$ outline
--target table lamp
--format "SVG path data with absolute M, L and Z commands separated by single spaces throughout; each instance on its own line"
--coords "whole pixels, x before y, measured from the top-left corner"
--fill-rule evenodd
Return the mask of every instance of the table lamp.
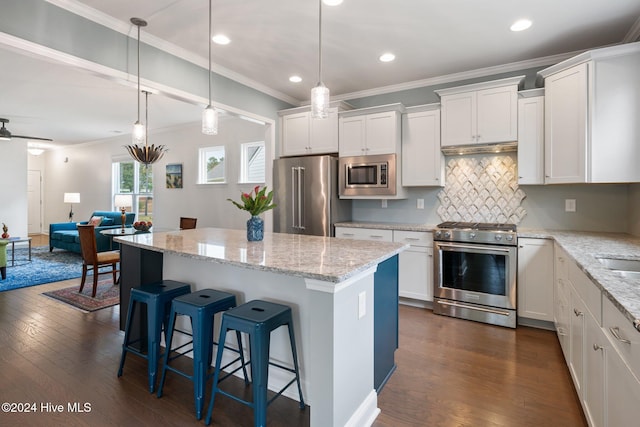
M 70 223 L 73 219 L 73 212 L 72 205 L 75 203 L 80 203 L 80 193 L 64 193 L 64 197 L 63 202 L 65 203 L 69 203 L 71 206 L 69 214 L 69 221 Z
M 125 231 L 125 224 L 126 218 L 125 214 L 126 208 L 132 207 L 132 195 L 128 194 L 117 194 L 115 196 L 114 205 L 121 210 L 121 232 L 124 233 Z

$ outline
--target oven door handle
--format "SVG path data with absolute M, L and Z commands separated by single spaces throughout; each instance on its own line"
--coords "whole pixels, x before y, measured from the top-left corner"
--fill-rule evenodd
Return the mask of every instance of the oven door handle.
M 462 308 L 479 311 L 505 316 L 509 316 L 510 312 L 506 311 L 488 308 L 470 305 L 465 304 L 457 302 L 451 302 L 440 300 L 438 300 L 437 303 L 443 305 Z
M 450 244 L 437 242 L 437 247 L 441 249 L 464 249 L 472 251 L 476 251 L 480 249 L 488 250 L 492 252 L 499 252 L 510 253 L 510 247 L 490 246 L 473 245 L 455 244 Z

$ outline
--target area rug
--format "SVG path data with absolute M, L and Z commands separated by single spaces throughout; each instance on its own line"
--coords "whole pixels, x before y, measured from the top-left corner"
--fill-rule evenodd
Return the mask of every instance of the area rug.
M 20 288 L 76 278 L 81 276 L 82 270 L 82 259 L 80 254 L 66 251 L 56 250 L 49 252 L 48 246 L 32 248 L 32 260 L 28 261 L 28 248 L 16 248 L 15 261 L 15 266 L 11 266 L 11 248 L 7 252 L 7 276 L 5 280 L 0 280 L 0 292 Z
M 110 275 L 105 275 L 108 279 L 99 280 L 95 298 L 91 298 L 92 288 L 92 277 L 88 276 L 82 293 L 78 293 L 79 287 L 79 283 L 71 287 L 45 292 L 42 294 L 50 297 L 85 311 L 90 312 L 113 306 L 119 303 L 119 285 L 114 285 Z

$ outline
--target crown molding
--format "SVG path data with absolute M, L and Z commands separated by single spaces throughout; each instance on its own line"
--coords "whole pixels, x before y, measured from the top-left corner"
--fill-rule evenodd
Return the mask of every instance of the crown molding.
M 125 35 L 129 37 L 135 37 L 133 26 L 130 23 L 121 21 L 102 12 L 78 2 L 77 0 L 45 0 L 45 1 L 98 24 Z M 273 89 L 265 85 L 233 71 L 212 62 L 212 71 L 217 74 L 278 99 L 293 105 L 300 105 L 301 101 L 288 95 Z M 174 44 L 152 35 L 141 30 L 141 41 L 160 50 L 179 58 L 192 63 L 206 70 L 209 66 L 207 59 L 186 50 Z
M 345 101 L 378 95 L 419 88 L 461 81 L 474 78 L 485 77 L 508 72 L 522 71 L 524 69 L 539 67 L 555 64 L 583 52 L 584 51 L 575 51 L 566 53 L 543 57 L 473 70 L 441 76 L 371 89 L 334 96 L 331 100 L 345 100 Z

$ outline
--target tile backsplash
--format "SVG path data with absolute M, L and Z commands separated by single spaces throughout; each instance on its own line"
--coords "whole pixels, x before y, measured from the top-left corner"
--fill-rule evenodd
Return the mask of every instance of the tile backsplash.
M 518 224 L 526 215 L 526 211 L 521 205 L 526 196 L 524 192 L 518 187 L 517 176 L 517 163 L 514 155 L 488 155 L 480 156 L 452 157 L 448 159 L 446 167 L 446 185 L 437 196 L 441 204 L 436 210 L 442 221 L 456 221 L 494 223 L 511 223 Z

